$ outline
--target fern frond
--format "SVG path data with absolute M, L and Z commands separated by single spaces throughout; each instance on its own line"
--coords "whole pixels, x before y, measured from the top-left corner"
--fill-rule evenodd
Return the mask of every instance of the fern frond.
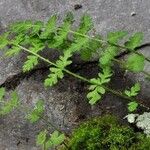
M 56 61 L 56 66 L 58 67 L 51 67 L 50 69 L 51 73 L 49 74 L 47 79 L 45 80 L 44 84 L 46 87 L 54 85 L 58 82 L 58 79 L 62 79 L 64 77 L 63 70 L 64 69 L 66 69 L 64 68 L 72 63 L 71 59 L 70 61 L 69 59 L 72 55 L 70 51 L 66 50 L 65 52 L 64 50 L 64 55 L 59 57 L 59 60 Z
M 91 59 L 92 55 L 93 54 L 97 52 L 99 53 L 98 50 L 102 47 L 102 43 L 98 42 L 100 41 L 94 40 L 97 39 L 101 40 L 101 36 L 97 35 L 96 36 L 89 40 L 89 42 L 83 46 L 79 53 L 80 53 L 81 57 L 82 60 L 87 61 Z
M 36 104 L 34 108 L 26 117 L 31 123 L 35 123 L 36 122 L 41 118 L 43 114 L 45 109 L 44 106 L 44 102 L 41 100 L 39 100 Z
M 44 42 L 40 39 L 34 38 L 30 38 L 29 40 L 30 44 L 30 48 L 29 48 L 32 52 L 37 53 L 45 48 L 45 43 L 42 43 Z
M 137 83 L 133 86 L 132 86 L 130 90 L 125 90 L 125 94 L 129 97 L 132 97 L 137 96 L 140 90 L 140 85 L 141 84 Z
M 8 32 L 4 33 L 4 34 L 0 36 L 0 49 L 2 49 L 8 45 L 9 43 L 8 38 L 7 40 L 9 33 Z
M 117 31 L 115 32 L 111 32 L 107 35 L 107 39 L 109 43 L 117 45 L 119 41 L 120 40 L 125 37 L 128 33 L 125 31 Z
M 128 49 L 133 51 L 135 48 L 141 45 L 143 38 L 143 33 L 139 32 L 136 33 L 131 37 L 128 39 L 130 40 L 125 43 L 125 47 L 128 48 Z
M 73 15 L 70 11 L 69 14 L 68 12 L 64 20 L 63 21 L 62 27 L 61 25 L 57 30 L 57 34 L 55 31 L 55 35 L 53 39 L 48 41 L 48 44 L 49 48 L 56 48 L 60 49 L 58 48 L 62 49 L 61 48 L 65 43 L 65 47 L 66 47 L 66 43 L 68 40 L 68 35 L 70 31 L 71 26 L 73 22 Z
M 85 14 L 85 16 L 84 14 L 82 18 L 81 18 L 79 27 L 76 32 L 83 34 L 85 34 L 93 28 L 93 24 L 92 20 L 90 16 Z
M 118 50 L 118 48 L 114 46 L 108 46 L 104 51 L 103 53 L 102 51 L 102 55 L 99 60 L 100 64 L 100 65 L 105 66 L 109 66 L 113 63 L 111 63 L 113 59 L 117 54 Z
M 33 55 L 31 55 L 27 56 L 27 58 L 28 59 L 23 65 L 23 72 L 26 72 L 32 70 L 38 63 L 38 57 Z
M 46 149 L 49 150 L 47 149 L 53 148 L 61 144 L 65 139 L 65 135 L 58 132 L 59 131 L 54 131 L 46 142 L 45 146 L 46 144 Z
M 27 20 L 25 21 L 21 21 L 14 23 L 10 25 L 9 30 L 14 33 L 20 34 L 20 33 L 24 34 L 22 33 L 27 33 L 33 26 L 33 22 L 31 20 Z
M 133 72 L 137 72 L 135 73 L 143 71 L 145 64 L 145 60 L 144 56 L 135 54 L 131 54 L 132 55 L 128 55 L 130 56 L 128 57 L 126 62 L 125 63 L 125 67 L 129 70 Z
M 18 95 L 14 90 L 11 95 L 11 99 L 7 102 L 4 102 L 1 109 L 0 110 L 0 115 L 5 115 L 9 113 L 19 106 L 19 104 L 20 104 Z
M 126 90 L 124 91 L 125 95 L 127 95 L 129 97 L 134 97 L 138 95 L 141 88 L 139 83 L 137 83 L 133 86 L 132 86 L 130 90 Z M 138 103 L 136 101 L 132 101 L 128 103 L 128 108 L 129 112 L 132 112 L 136 110 L 138 106 Z
M 85 48 L 86 44 L 88 44 L 90 40 L 89 38 L 81 37 L 81 36 L 76 39 L 75 40 L 70 46 L 68 49 L 68 51 L 72 52 L 73 53 L 77 51 L 80 51 L 84 46 Z
M 56 22 L 57 20 L 57 16 L 55 15 L 53 15 L 48 21 L 45 26 L 45 28 L 43 32 L 41 33 L 40 38 L 43 39 L 49 39 L 47 38 L 51 37 L 52 34 L 56 32 L 57 28 Z
M 135 101 L 131 101 L 133 102 L 128 103 L 128 110 L 130 113 L 134 111 L 138 108 L 138 103 Z
M 42 30 L 43 26 L 43 22 L 39 21 L 36 21 L 34 22 L 30 20 L 26 20 L 28 21 L 22 21 L 14 23 L 10 25 L 9 30 L 11 33 L 15 33 L 19 35 L 20 34 L 29 34 L 31 36 L 35 36 L 33 35 L 40 34 L 38 33 Z
M 105 89 L 103 86 L 110 81 L 110 78 L 112 75 L 110 68 L 106 67 L 108 68 L 103 68 L 103 73 L 99 73 L 98 76 L 98 78 L 96 78 L 89 80 L 92 81 L 90 82 L 94 84 L 90 85 L 89 89 L 90 91 L 87 95 L 88 100 L 89 98 L 89 102 L 92 106 L 93 105 L 99 101 L 104 93 L 105 93 L 106 90 Z
M 8 51 L 5 52 L 5 56 L 10 57 L 17 55 L 21 52 L 21 48 L 20 48 L 16 46 L 12 46 L 9 50 L 8 48 Z
M 54 148 L 62 143 L 65 139 L 65 135 L 58 132 L 59 131 L 55 131 L 50 135 L 48 135 L 48 131 L 46 130 L 42 131 L 40 131 L 40 132 L 37 136 L 36 140 L 36 144 L 46 148 L 43 149 L 47 150 L 51 148 Z
M 40 131 L 37 136 L 36 139 L 36 144 L 39 145 L 44 145 L 47 138 L 47 130 L 43 130 L 45 131 Z

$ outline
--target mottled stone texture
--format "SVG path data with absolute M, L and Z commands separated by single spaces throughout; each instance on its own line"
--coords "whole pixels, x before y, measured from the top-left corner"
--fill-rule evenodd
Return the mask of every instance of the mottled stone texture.
M 21 55 L 15 58 L 8 59 L 4 58 L 0 59 L 0 84 L 7 83 L 7 87 L 14 87 L 18 92 L 22 102 L 26 106 L 32 107 L 38 99 L 44 99 L 46 104 L 46 109 L 47 119 L 59 128 L 67 132 L 76 125 L 79 121 L 90 116 L 99 115 L 108 112 L 112 112 L 122 118 L 126 113 L 125 104 L 123 100 L 115 96 L 108 94 L 100 104 L 91 108 L 87 102 L 86 93 L 87 88 L 86 84 L 67 76 L 56 87 L 45 89 L 42 83 L 48 73 L 47 69 L 42 69 L 26 75 L 21 74 L 21 67 L 24 60 L 24 54 Z M 91 15 L 93 19 L 95 28 L 97 31 L 103 35 L 110 31 L 119 30 L 126 30 L 130 32 L 142 31 L 145 36 L 143 44 L 150 41 L 150 31 L 149 27 L 150 17 L 150 1 L 146 0 L 93 0 L 49 0 L 0 0 L 0 26 L 1 32 L 10 23 L 15 21 L 29 19 L 46 21 L 49 17 L 55 13 L 59 14 L 60 22 L 67 11 L 71 11 L 74 13 L 77 23 L 82 14 L 87 13 Z M 4 118 L 0 118 L 0 150 L 38 150 L 35 145 L 34 138 L 38 131 L 46 126 L 45 122 L 41 122 L 33 126 L 28 123 L 23 119 L 24 113 L 20 110 L 16 111 L 12 114 Z M 149 94 L 150 90 L 150 85 L 144 78 L 142 74 L 135 75 L 130 73 L 124 74 L 117 69 L 113 82 L 111 86 L 117 89 L 123 89 L 125 85 L 131 85 L 131 81 L 136 80 L 142 83 L 141 99 L 146 101 L 146 105 L 150 105 L 150 98 Z M 80 66 L 81 70 L 75 68 L 75 66 L 71 69 L 90 77 L 96 75 L 97 71 L 95 64 L 91 65 L 90 64 L 86 66 Z M 150 52 L 149 47 L 141 50 L 142 53 L 150 57 Z M 82 4 L 82 9 L 74 10 L 74 4 Z M 146 65 L 145 70 L 150 71 L 150 66 L 147 62 Z M 92 71 L 91 72 L 86 72 L 87 69 Z M 0 52 L 0 57 L 2 57 L 2 52 Z

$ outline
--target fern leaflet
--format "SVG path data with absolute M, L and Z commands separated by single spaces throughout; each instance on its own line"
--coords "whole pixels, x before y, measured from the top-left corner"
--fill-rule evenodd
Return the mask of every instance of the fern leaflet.
M 26 72 L 32 70 L 38 63 L 38 57 L 33 55 L 31 55 L 27 56 L 27 58 L 28 60 L 24 63 L 23 68 L 23 72 Z
M 139 32 L 135 33 L 131 38 L 130 36 L 129 42 L 128 40 L 125 44 L 125 47 L 128 48 L 128 49 L 133 51 L 136 47 L 140 46 L 141 43 L 143 39 L 143 33 Z
M 18 95 L 14 90 L 11 94 L 11 98 L 8 102 L 4 102 L 2 105 L 2 108 L 0 110 L 0 115 L 4 115 L 8 114 L 12 111 L 20 105 L 18 104 L 20 104 Z
M 64 70 L 66 66 L 72 63 L 72 61 L 70 60 L 68 60 L 72 55 L 70 51 L 66 50 L 65 52 L 64 50 L 64 56 L 60 56 L 59 58 L 60 59 L 56 61 L 56 63 L 57 67 L 51 67 L 50 69 L 51 73 L 49 74 L 47 79 L 45 80 L 44 84 L 46 87 L 54 85 L 58 82 L 58 79 L 62 79 L 64 77 L 63 70 L 63 68 Z
M 52 34 L 56 32 L 57 26 L 56 27 L 57 16 L 55 15 L 53 15 L 48 21 L 46 25 L 45 24 L 45 28 L 43 32 L 41 33 L 40 38 L 43 39 L 48 39 Z
M 92 81 L 90 82 L 94 84 L 90 85 L 89 90 L 92 91 L 87 94 L 87 98 L 89 99 L 89 103 L 92 105 L 99 101 L 104 93 L 105 93 L 106 90 L 105 89 L 103 86 L 105 84 L 109 82 L 110 80 L 110 78 L 112 75 L 110 68 L 106 67 L 108 68 L 103 68 L 103 73 L 99 73 L 98 76 L 98 78 L 91 79 L 90 81 Z
M 110 32 L 107 36 L 108 42 L 111 44 L 115 44 L 115 45 L 119 43 L 117 42 L 123 38 L 123 37 L 127 35 L 127 32 L 125 31 L 119 31 L 115 32 Z
M 26 118 L 32 123 L 34 123 L 38 121 L 42 116 L 44 112 L 45 108 L 44 110 L 44 102 L 41 100 L 39 100 L 36 104 L 33 110 L 28 114 Z

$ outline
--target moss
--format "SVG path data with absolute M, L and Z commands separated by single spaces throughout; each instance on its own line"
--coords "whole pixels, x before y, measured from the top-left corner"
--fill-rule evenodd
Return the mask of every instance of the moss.
M 117 119 L 114 116 L 108 115 L 99 118 L 95 118 L 83 123 L 76 129 L 74 131 L 70 140 L 68 144 L 70 150 L 135 150 L 149 150 L 150 148 L 150 139 L 148 138 L 144 135 L 140 133 L 135 133 L 132 128 L 128 126 L 124 126 L 118 123 Z

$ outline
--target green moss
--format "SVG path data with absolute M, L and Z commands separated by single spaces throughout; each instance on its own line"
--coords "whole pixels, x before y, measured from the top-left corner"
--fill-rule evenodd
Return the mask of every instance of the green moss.
M 70 150 L 149 150 L 150 148 L 150 139 L 145 137 L 146 136 L 140 133 L 135 133 L 132 128 L 128 127 L 129 126 L 124 126 L 118 123 L 117 119 L 114 116 L 108 115 L 99 118 L 95 118 L 84 123 L 83 123 L 76 129 L 74 131 L 68 145 Z

